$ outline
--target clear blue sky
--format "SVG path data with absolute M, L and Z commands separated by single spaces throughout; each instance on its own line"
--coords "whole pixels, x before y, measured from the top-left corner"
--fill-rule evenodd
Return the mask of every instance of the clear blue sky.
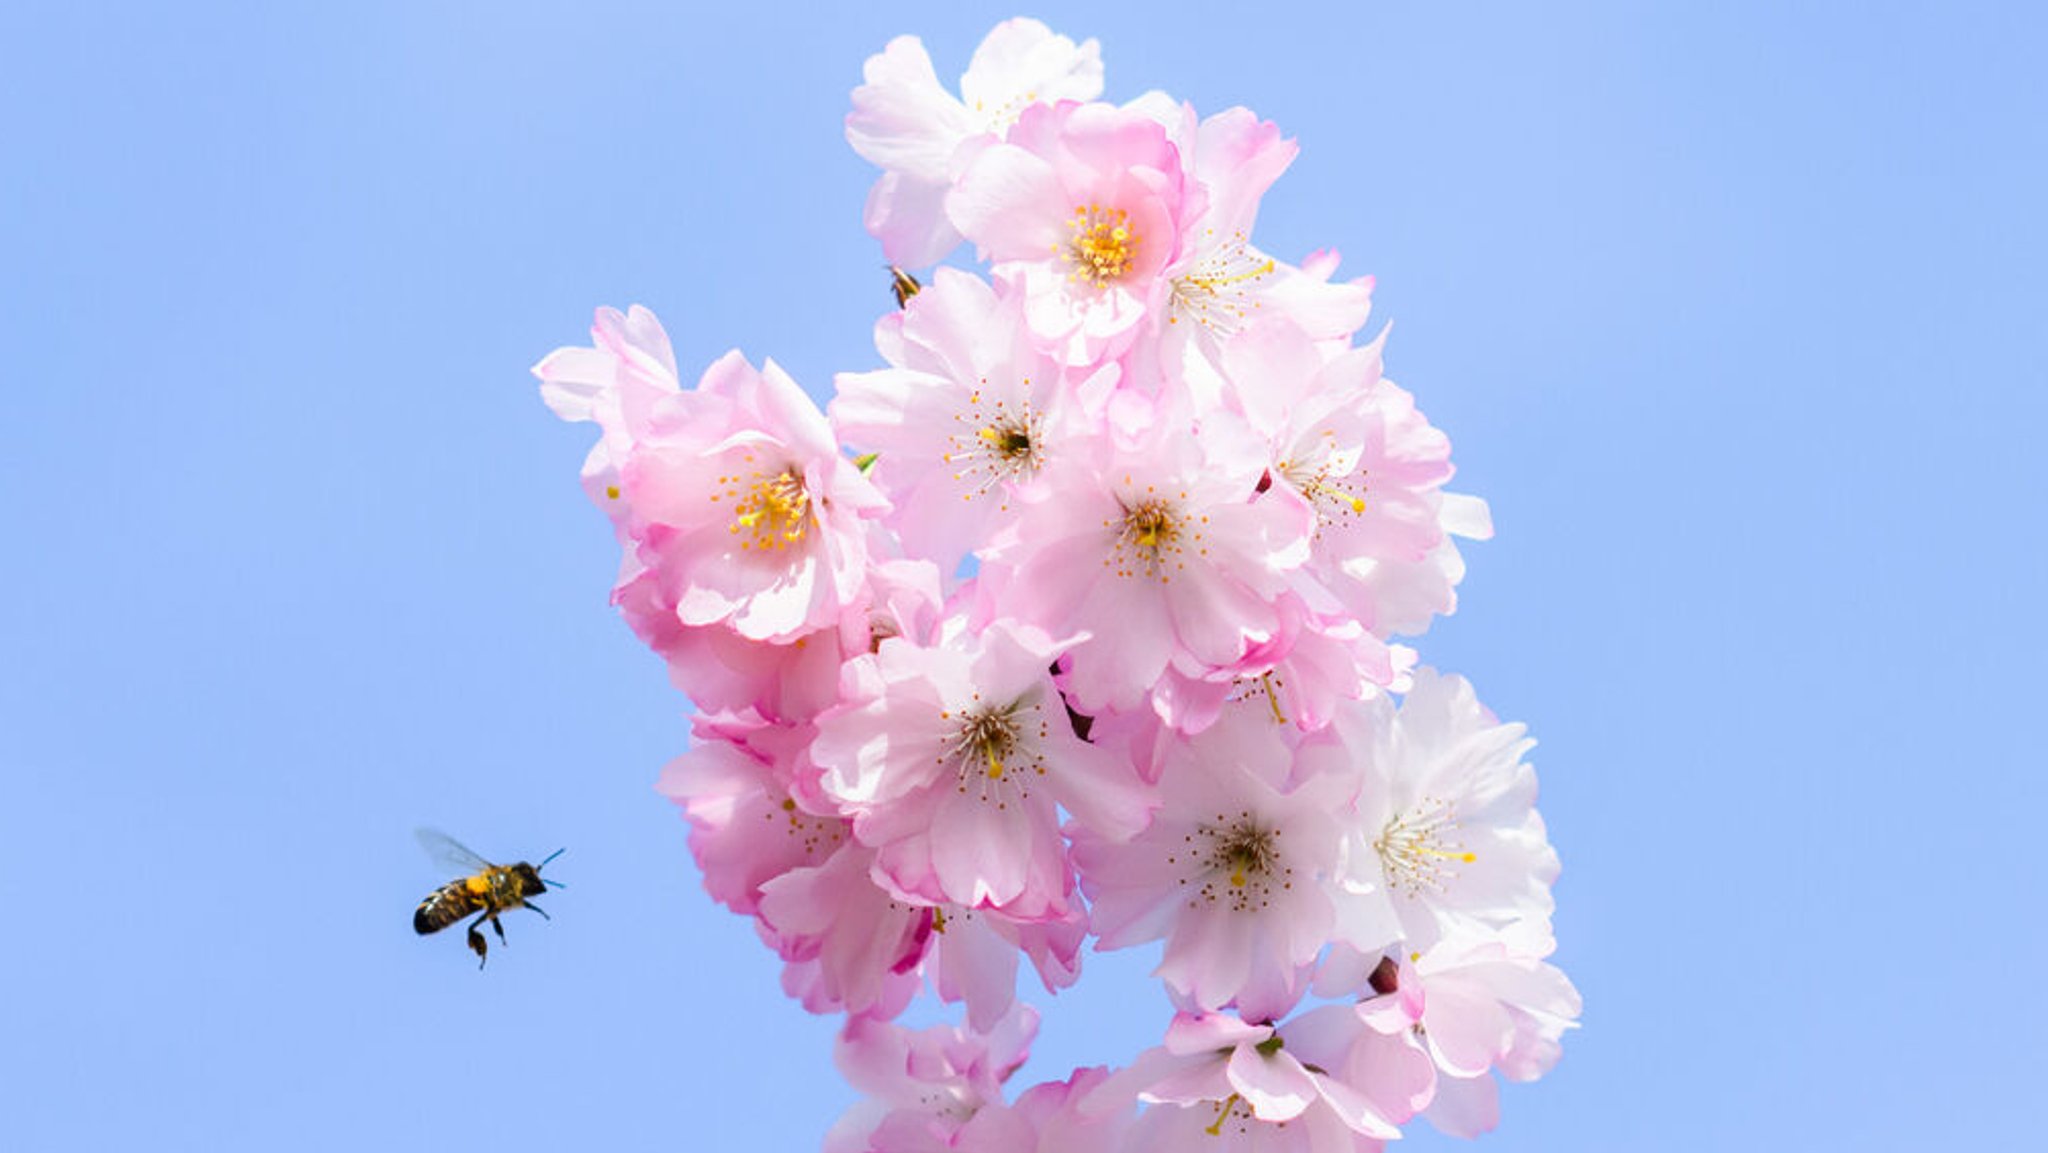
M 591 430 L 554 421 L 526 369 L 553 346 L 582 340 L 594 305 L 645 302 L 666 321 L 688 375 L 731 346 L 779 360 L 814 391 L 876 362 L 868 331 L 890 299 L 858 214 L 872 172 L 844 146 L 840 123 L 864 56 L 911 30 L 952 77 L 1005 6 L 857 4 L 801 19 L 777 4 L 431 3 L 102 5 L 23 1 L 0 12 L 0 314 L 8 408 L 0 470 L 0 1146 L 10 1150 L 809 1149 L 848 1098 L 829 1063 L 830 1026 L 783 1000 L 767 951 L 701 893 L 655 773 L 684 743 L 683 703 L 606 605 L 616 546 L 575 482 Z M 1303 155 L 1265 203 L 1261 240 L 1287 257 L 1330 243 L 1379 280 L 1392 372 L 1455 439 L 1463 487 L 1491 500 L 1501 535 L 1473 549 L 1463 608 L 1423 649 L 1536 734 L 1546 816 L 1562 855 L 1557 956 L 1586 994 L 1586 1022 L 1549 1081 L 1513 1091 L 1488 1150 L 2009 1149 L 2038 1125 L 2048 764 L 2041 753 L 2048 231 L 2048 26 L 2032 4 L 1412 4 L 1293 8 L 1039 4 L 1030 14 L 1102 43 L 1113 100 L 1160 86 L 1211 110 L 1244 102 L 1299 137 Z M 454 936 L 415 940 L 410 908 L 440 877 L 409 836 L 427 822 L 505 858 L 566 847 L 552 925 L 520 914 L 481 975 Z M 1051 1013 L 1034 1074 L 1134 1053 L 1164 1020 L 1141 958 L 1116 956 Z

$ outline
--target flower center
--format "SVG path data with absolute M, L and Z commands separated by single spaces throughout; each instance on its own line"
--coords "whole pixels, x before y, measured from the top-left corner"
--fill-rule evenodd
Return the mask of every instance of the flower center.
M 762 814 L 764 821 L 781 825 L 784 835 L 795 842 L 807 858 L 814 859 L 826 856 L 846 840 L 848 822 L 842 819 L 815 816 L 800 808 L 793 798 L 786 796 L 777 806 Z
M 1234 1118 L 1236 1122 L 1235 1129 L 1240 1135 L 1248 1132 L 1248 1125 L 1256 1120 L 1255 1115 L 1238 1093 L 1234 1092 L 1218 1102 L 1218 1112 L 1212 1123 L 1202 1130 L 1212 1136 L 1222 1136 L 1225 1124 Z
M 1255 912 L 1270 906 L 1283 890 L 1292 889 L 1292 869 L 1284 863 L 1279 843 L 1280 831 L 1262 823 L 1247 809 L 1234 816 L 1219 813 L 1213 823 L 1200 824 L 1186 839 L 1189 864 L 1193 865 L 1197 874 L 1180 882 L 1193 888 L 1189 903 L 1191 908 L 1220 904 L 1234 912 Z M 1182 864 L 1180 851 L 1168 855 L 1168 864 Z
M 1091 204 L 1077 207 L 1066 223 L 1071 235 L 1062 251 L 1063 258 L 1072 266 L 1071 277 L 1098 289 L 1121 279 L 1133 264 L 1141 239 L 1131 226 L 1124 210 Z
M 1274 469 L 1316 509 L 1318 520 L 1317 533 L 1326 525 L 1363 515 L 1367 507 L 1365 496 L 1369 490 L 1366 470 L 1358 467 L 1358 453 L 1354 450 L 1336 448 L 1334 430 L 1324 430 L 1313 444 L 1295 457 L 1277 462 Z
M 774 474 L 753 473 L 751 483 L 743 492 L 739 476 L 723 476 L 717 479 L 727 497 L 738 497 L 729 531 L 735 535 L 743 535 L 740 549 L 780 550 L 804 541 L 811 517 L 810 498 L 801 477 L 793 467 Z
M 985 404 L 982 392 L 978 389 L 969 394 L 967 406 L 952 418 L 964 430 L 949 435 L 951 446 L 942 456 L 943 462 L 955 467 L 954 479 L 969 486 L 962 499 L 972 499 L 1004 481 L 1019 483 L 1031 479 L 1045 459 L 1040 437 L 1042 420 L 1026 402 L 1014 408 L 1001 399 Z M 1021 383 L 1028 388 L 1031 382 L 1027 376 Z
M 1170 579 L 1171 570 L 1185 567 L 1184 557 L 1190 548 L 1201 553 L 1199 523 L 1182 515 L 1174 503 L 1153 494 L 1154 490 L 1148 486 L 1144 497 L 1133 503 L 1120 501 L 1123 511 L 1122 518 L 1104 523 L 1116 533 L 1110 554 L 1103 562 L 1119 577 L 1143 576 L 1164 582 Z
M 1038 752 L 1047 734 L 1043 719 L 1032 716 L 1043 712 L 1037 704 L 1021 699 L 1002 706 L 979 705 L 962 714 L 943 712 L 942 719 L 957 724 L 952 740 L 941 755 L 940 761 L 954 764 L 958 791 L 967 794 L 971 784 L 979 790 L 982 799 L 1004 809 L 1013 792 L 1019 800 L 1029 795 L 1031 777 L 1045 775 L 1044 757 Z M 1037 723 L 1037 741 L 1028 739 L 1027 726 Z
M 1465 850 L 1462 841 L 1452 839 L 1458 828 L 1453 803 L 1425 796 L 1416 807 L 1391 817 L 1374 845 L 1380 858 L 1389 887 L 1415 898 L 1426 890 L 1441 893 L 1457 874 L 1451 865 L 1474 863 L 1477 854 Z

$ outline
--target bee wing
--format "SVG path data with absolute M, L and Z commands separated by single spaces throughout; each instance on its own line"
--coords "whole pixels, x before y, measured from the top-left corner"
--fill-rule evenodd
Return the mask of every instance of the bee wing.
M 495 866 L 490 862 L 439 830 L 423 827 L 415 830 L 415 836 L 424 851 L 438 864 L 453 875 L 470 875 Z

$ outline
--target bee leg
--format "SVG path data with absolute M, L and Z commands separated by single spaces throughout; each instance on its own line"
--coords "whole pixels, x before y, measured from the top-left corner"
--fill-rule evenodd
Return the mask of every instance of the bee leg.
M 523 902 L 525 907 L 543 916 L 544 919 L 551 920 L 551 918 L 542 908 L 530 902 Z
M 489 915 L 485 913 L 467 927 L 466 940 L 468 945 L 479 957 L 479 968 L 482 969 L 487 959 L 487 943 L 479 928 Z
M 505 943 L 506 939 L 501 923 L 495 913 L 489 916 L 489 922 L 501 943 Z

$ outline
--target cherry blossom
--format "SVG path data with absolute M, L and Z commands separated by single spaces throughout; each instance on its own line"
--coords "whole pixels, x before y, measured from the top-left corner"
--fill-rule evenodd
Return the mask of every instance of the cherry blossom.
M 1134 772 L 1073 735 L 1048 669 L 1063 648 L 1040 632 L 999 621 L 975 635 L 955 629 L 942 644 L 922 648 L 901 637 L 883 641 L 871 659 L 848 667 L 845 702 L 821 715 L 812 755 L 821 766 L 824 791 L 853 816 L 855 836 L 876 849 L 878 873 L 909 898 L 989 908 L 1023 919 L 1064 916 L 1072 881 L 1061 839 L 1059 809 L 1064 806 L 1082 825 L 1118 838 L 1142 828 L 1150 805 Z
M 1246 431 L 1225 412 L 1198 421 L 1189 417 L 1154 430 L 1147 447 L 1126 452 L 1098 440 L 1096 459 L 1047 478 L 1045 498 L 1026 506 L 1015 525 L 992 542 L 984 564 L 981 615 L 991 618 L 999 609 L 1047 629 L 1081 630 L 1090 635 L 1070 653 L 1067 688 L 1081 710 L 1133 708 L 1147 696 L 1169 665 L 1196 676 L 1238 663 L 1251 646 L 1277 633 L 1287 572 L 1306 561 L 1313 520 L 1304 506 L 1254 499 L 1264 457 Z
M 941 268 L 934 281 L 877 326 L 877 345 L 892 367 L 868 373 L 840 373 L 830 415 L 845 441 L 877 455 L 869 477 L 893 502 L 887 519 L 906 549 L 951 575 L 960 560 L 1013 521 L 1042 475 L 1069 467 L 1094 429 L 1080 412 L 1078 395 L 1102 388 L 1036 348 L 1025 325 L 1021 298 L 962 271 Z M 1117 368 L 1108 364 L 1092 373 L 1113 380 Z
M 828 417 L 772 360 L 756 368 L 736 351 L 685 387 L 654 315 L 599 309 L 587 345 L 559 349 L 536 365 L 543 399 L 562 418 L 596 427 L 583 489 L 611 522 L 621 549 L 612 602 L 695 709 L 688 748 L 660 772 L 711 898 L 749 918 L 781 966 L 784 991 L 810 1012 L 844 1016 L 835 1055 L 862 1096 L 825 1137 L 827 1153 L 1357 1153 L 1382 1148 L 1420 1115 L 1444 1132 L 1472 1137 L 1499 1122 L 1498 1079 L 1530 1080 L 1550 1071 L 1582 1004 L 1553 959 L 1556 858 L 1535 795 L 1523 725 L 1502 723 L 1462 678 L 1424 667 L 1414 639 L 1455 608 L 1469 542 L 1493 531 L 1487 504 L 1455 491 L 1450 438 L 1387 376 L 1387 334 L 1367 335 L 1374 281 L 1338 278 L 1332 249 L 1296 266 L 1253 236 L 1267 195 L 1300 147 L 1243 107 L 1206 116 L 1163 91 L 1109 104 L 1094 40 L 1077 42 L 1025 18 L 998 24 L 976 51 L 955 95 L 940 84 L 921 42 L 900 36 L 867 61 L 845 132 L 856 152 L 880 168 L 864 219 L 884 259 L 920 270 L 971 240 L 983 268 L 942 268 L 920 279 L 902 266 L 877 285 L 879 363 L 837 375 Z M 1055 994 L 1079 981 L 1084 950 L 1161 945 L 1155 975 L 1172 1010 L 1159 1045 L 1012 1091 L 1038 1025 L 1036 993 Z M 893 1023 L 921 998 L 956 1022 L 913 1030 Z
M 851 1085 L 866 1098 L 842 1117 L 825 1140 L 825 1153 L 892 1153 L 952 1148 L 952 1139 L 986 1106 L 1003 1104 L 1002 1083 L 1025 1061 L 1037 1027 L 1037 1014 L 1021 1006 L 987 1032 L 941 1026 L 914 1031 L 875 1018 L 856 1016 L 848 1020 L 835 1048 L 835 1061 Z
M 1521 757 L 1531 745 L 1520 724 L 1502 724 L 1481 706 L 1466 680 L 1419 669 L 1397 712 L 1379 698 L 1340 715 L 1333 725 L 1368 770 L 1348 836 L 1344 885 L 1359 900 L 1347 905 L 1346 939 L 1364 949 L 1402 939 L 1412 949 L 1424 949 L 1463 926 L 1482 931 L 1549 915 L 1558 862 L 1535 808 L 1536 777 Z
M 983 148 L 966 167 L 945 202 L 948 215 L 1002 278 L 1015 278 L 1022 288 L 1031 329 L 1077 364 L 1094 363 L 1142 321 L 1159 276 L 1181 255 L 1182 234 L 1201 213 L 1205 194 L 1185 178 L 1180 155 L 1161 126 L 1148 117 L 1104 104 L 1065 102 L 1027 107 L 1003 142 Z
M 1178 996 L 1207 1011 L 1235 1003 L 1247 1018 L 1269 1018 L 1285 1012 L 1306 988 L 1308 971 L 1333 930 L 1334 908 L 1324 883 L 1335 871 L 1344 832 L 1339 819 L 1359 785 L 1357 774 L 1327 773 L 1285 788 L 1293 772 L 1295 732 L 1247 709 L 1227 714 L 1200 735 L 1163 737 L 1159 808 L 1145 832 L 1122 840 L 1077 832 L 1074 853 L 1092 907 L 1099 948 L 1114 949 L 1163 938 L 1167 944 L 1157 973 Z
M 940 85 L 930 59 L 917 37 L 900 36 L 865 64 L 863 85 L 854 90 L 845 134 L 856 152 L 885 171 L 869 195 L 864 221 L 892 263 L 922 268 L 943 258 L 962 238 L 941 209 L 964 150 L 1002 135 L 1027 106 L 1059 100 L 1091 101 L 1102 92 L 1102 70 L 1097 43 L 1091 40 L 1078 45 L 1034 20 L 1018 17 L 996 26 L 977 49 L 955 97 Z

